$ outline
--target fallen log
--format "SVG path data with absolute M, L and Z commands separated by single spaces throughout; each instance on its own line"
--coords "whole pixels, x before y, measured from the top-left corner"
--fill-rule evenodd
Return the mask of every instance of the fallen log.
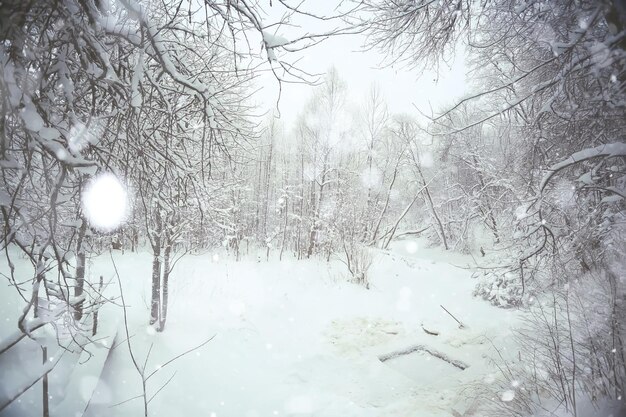
M 378 359 L 382 362 L 415 352 L 419 351 L 423 351 L 456 367 L 462 370 L 468 369 L 469 365 L 459 360 L 453 359 L 443 353 L 429 347 L 422 345 L 413 345 L 401 350 L 395 351 L 379 356 Z

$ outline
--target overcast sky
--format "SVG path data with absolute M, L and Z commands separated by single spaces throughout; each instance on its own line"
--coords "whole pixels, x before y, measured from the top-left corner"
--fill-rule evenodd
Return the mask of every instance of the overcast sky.
M 420 72 L 400 64 L 392 66 L 383 66 L 385 56 L 378 51 L 364 51 L 362 47 L 365 40 L 364 35 L 344 35 L 331 38 L 303 52 L 299 67 L 310 73 L 324 73 L 332 66 L 336 67 L 341 78 L 346 82 L 348 89 L 348 101 L 354 103 L 362 101 L 371 85 L 375 83 L 379 86 L 387 103 L 390 113 L 402 113 L 419 114 L 414 106 L 425 112 L 430 113 L 430 108 L 436 109 L 459 98 L 465 92 L 465 67 L 462 56 L 458 55 L 452 63 L 440 65 L 438 75 L 435 71 Z M 308 85 L 283 83 L 283 87 L 280 105 L 281 120 L 285 123 L 286 127 L 290 127 L 312 93 L 313 87 Z M 278 91 L 277 83 L 272 73 L 266 73 L 258 80 L 261 88 L 256 99 L 262 108 L 271 111 L 275 108 Z M 275 34 L 290 38 L 290 28 L 282 27 Z M 314 31 L 310 26 L 305 29 Z

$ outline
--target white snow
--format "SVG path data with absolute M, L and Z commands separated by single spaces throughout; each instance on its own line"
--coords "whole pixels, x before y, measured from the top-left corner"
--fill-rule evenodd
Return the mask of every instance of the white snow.
M 131 106 L 137 108 L 141 106 L 143 102 L 143 98 L 140 90 L 139 89 L 139 85 L 142 80 L 144 73 L 143 74 L 144 58 L 145 51 L 141 50 L 138 57 L 135 65 L 131 82 Z
M 345 267 L 338 262 L 278 260 L 258 263 L 255 255 L 241 262 L 213 254 L 184 257 L 173 273 L 168 326 L 163 333 L 148 334 L 144 331 L 147 315 L 144 302 L 149 293 L 150 257 L 146 254 L 120 258 L 118 265 L 128 291 L 136 297 L 131 307 L 133 343 L 143 359 L 151 342 L 155 342 L 148 366 L 154 366 L 215 334 L 215 339 L 191 356 L 181 359 L 153 383 L 154 390 L 177 370 L 176 378 L 150 404 L 159 415 L 193 415 L 214 413 L 218 416 L 277 415 L 304 416 L 448 416 L 450 411 L 464 402 L 460 388 L 471 381 L 484 379 L 486 371 L 494 372 L 485 357 L 491 349 L 482 336 L 498 341 L 508 337 L 512 317 L 471 296 L 474 283 L 469 272 L 450 265 L 445 259 L 463 264 L 468 259 L 425 248 L 411 255 L 405 248 L 405 242 L 399 242 L 392 252 L 380 256 L 371 273 L 372 287 L 370 291 L 346 281 Z M 111 403 L 117 403 L 136 395 L 138 376 L 129 364 L 127 350 L 117 348 L 111 359 L 111 366 L 103 373 L 103 383 L 112 393 Z M 425 345 L 471 365 L 465 372 L 427 353 L 416 353 L 382 363 L 377 357 L 415 344 Z M 135 400 L 111 409 L 104 405 L 91 405 L 87 416 L 130 415 L 141 413 L 141 400 Z M 446 306 L 469 327 L 463 330 L 439 307 Z M 428 336 L 421 328 L 422 321 L 439 331 L 439 336 Z M 134 391 L 120 383 L 133 380 Z
M 368 169 L 364 170 L 361 174 L 361 181 L 364 188 L 371 188 L 376 189 L 381 185 L 382 181 L 382 175 L 380 171 L 376 168 L 372 167 L 372 169 Z
M 473 399 L 467 395 L 467 386 L 483 383 L 498 371 L 488 359 L 493 353 L 489 340 L 499 346 L 511 344 L 511 328 L 516 322 L 516 315 L 496 308 L 471 295 L 475 281 L 470 278 L 471 271 L 461 268 L 472 258 L 429 248 L 426 242 L 397 241 L 388 252 L 380 252 L 370 272 L 371 290 L 348 282 L 346 267 L 335 259 L 329 263 L 317 259 L 298 261 L 285 254 L 281 263 L 273 252 L 268 262 L 258 261 L 256 252 L 237 262 L 225 252 L 217 251 L 181 258 L 170 279 L 170 304 L 165 332 L 156 332 L 147 322 L 152 257 L 148 252 L 113 254 L 124 287 L 132 345 L 139 362 L 143 363 L 150 348 L 147 369 L 160 369 L 147 383 L 149 397 L 173 376 L 173 380 L 149 404 L 151 416 L 193 415 L 238 416 L 322 416 L 448 417 L 455 410 L 467 409 Z M 142 399 L 123 402 L 141 393 L 141 379 L 133 368 L 121 329 L 101 373 L 97 367 L 68 378 L 79 378 L 78 392 L 67 393 L 83 400 L 93 392 L 85 417 L 143 415 Z M 89 262 L 87 276 L 113 278 L 114 272 L 108 253 Z M 214 335 L 213 341 L 164 368 L 168 360 Z M 423 349 L 382 362 L 379 358 L 416 346 Z M 463 329 L 439 306 L 443 305 L 467 326 Z M 468 365 L 463 371 L 446 360 Z M 110 297 L 118 293 L 112 284 L 107 291 Z M 422 327 L 439 332 L 437 336 L 427 334 Z M 109 313 L 120 310 L 111 304 Z M 111 324 L 111 315 L 102 319 Z
M 48 140 L 52 140 L 57 139 L 61 136 L 58 130 L 54 128 L 46 127 L 44 127 L 39 130 L 40 137 L 43 139 Z
M 30 101 L 24 105 L 24 107 L 20 114 L 24 122 L 25 127 L 29 130 L 34 132 L 38 132 L 44 127 L 44 122 L 42 118 L 37 111 L 34 105 Z
M 263 42 L 265 43 L 266 49 L 267 54 L 270 61 L 276 61 L 277 59 L 275 51 L 275 48 L 284 46 L 290 42 L 287 39 L 281 36 L 272 34 L 268 32 L 264 31 L 262 32 L 263 38 Z
M 0 206 L 10 207 L 11 201 L 12 200 L 8 193 L 4 190 L 0 189 Z
M 289 43 L 289 41 L 285 38 L 279 35 L 272 34 L 266 31 L 263 31 L 263 37 L 264 41 L 268 48 L 271 48 L 283 46 Z
M 90 144 L 96 142 L 92 132 L 90 130 L 85 124 L 80 123 L 76 123 L 72 125 L 68 139 L 68 145 L 71 151 L 77 154 Z
M 501 400 L 505 402 L 509 402 L 514 400 L 513 399 L 515 398 L 515 392 L 512 390 L 507 390 L 501 393 Z
M 413 254 L 417 252 L 419 248 L 417 242 L 413 240 L 411 240 L 406 243 L 406 248 L 405 246 L 406 251 L 410 254 Z
M 420 162 L 423 167 L 429 168 L 433 166 L 434 165 L 434 161 L 433 156 L 431 152 L 424 152 L 424 153 L 420 155 Z

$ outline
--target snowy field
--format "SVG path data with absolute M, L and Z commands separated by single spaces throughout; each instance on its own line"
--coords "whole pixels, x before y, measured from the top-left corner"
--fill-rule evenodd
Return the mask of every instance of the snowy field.
M 472 390 L 479 385 L 493 382 L 496 370 L 488 358 L 495 356 L 494 344 L 510 359 L 517 355 L 509 336 L 518 316 L 512 311 L 496 308 L 471 294 L 475 283 L 467 266 L 472 258 L 428 248 L 420 241 L 399 241 L 387 252 L 378 252 L 370 273 L 370 290 L 347 281 L 345 266 L 338 261 L 271 259 L 248 256 L 237 263 L 221 252 L 184 257 L 175 268 L 171 282 L 169 318 L 165 331 L 159 334 L 147 324 L 149 313 L 151 256 L 147 253 L 113 253 L 126 299 L 130 340 L 136 360 L 147 365 L 147 373 L 164 366 L 146 382 L 148 398 L 159 391 L 149 404 L 150 416 L 222 416 L 243 417 L 280 416 L 442 416 L 473 415 Z M 101 313 L 101 328 L 113 335 L 115 326 L 119 327 L 110 355 L 93 355 L 93 366 L 80 367 L 80 373 L 71 376 L 67 392 L 50 390 L 67 400 L 89 402 L 85 416 L 143 416 L 143 401 L 141 395 L 141 378 L 133 366 L 127 346 L 121 309 L 110 304 Z M 106 294 L 117 297 L 119 291 L 109 254 L 93 259 L 88 266 L 92 283 L 101 273 L 110 283 Z M 41 394 L 40 383 L 3 411 L 3 416 L 22 415 L 26 409 L 35 415 Z M 13 289 L 4 289 L 3 338 L 14 324 L 16 304 Z M 166 366 L 167 361 L 215 336 L 210 342 Z M 52 411 L 63 398 L 51 398 Z M 462 328 L 441 306 L 464 324 Z M 396 356 L 400 352 L 413 350 L 411 354 Z M 502 397 L 515 394 L 513 388 Z M 26 351 L 21 354 L 42 355 Z

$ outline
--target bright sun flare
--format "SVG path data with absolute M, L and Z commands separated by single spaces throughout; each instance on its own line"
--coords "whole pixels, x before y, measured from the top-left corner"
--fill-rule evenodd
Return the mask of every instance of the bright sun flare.
M 127 214 L 128 202 L 126 189 L 117 177 L 110 173 L 104 173 L 93 178 L 88 184 L 82 195 L 82 205 L 84 213 L 91 226 L 106 231 L 111 231 L 117 228 L 124 220 Z

